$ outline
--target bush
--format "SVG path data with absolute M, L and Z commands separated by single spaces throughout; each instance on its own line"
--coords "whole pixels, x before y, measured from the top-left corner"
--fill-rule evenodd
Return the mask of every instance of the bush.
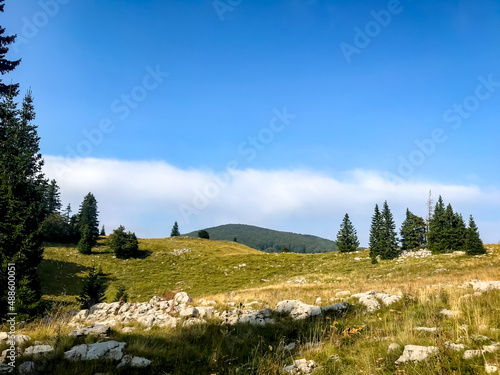
M 41 228 L 44 241 L 52 242 L 65 243 L 77 243 L 79 239 L 79 234 L 75 227 L 69 222 L 68 218 L 58 213 L 52 213 L 45 219 L 43 223 Z
M 124 258 L 137 257 L 138 253 L 138 241 L 135 233 L 127 232 L 126 234 L 124 226 L 119 226 L 119 228 L 114 230 L 112 234 L 108 237 L 108 245 L 110 249 L 114 252 L 117 258 Z
M 201 230 L 199 231 L 198 232 L 198 237 L 200 238 L 209 239 L 210 237 L 209 238 L 209 233 L 205 230 Z
M 128 300 L 128 294 L 126 291 L 126 290 L 125 286 L 121 285 L 119 286 L 118 286 L 114 301 L 115 302 L 127 302 Z
M 98 303 L 103 302 L 104 298 L 104 294 L 106 287 L 106 281 L 104 275 L 101 268 L 96 269 L 95 265 L 91 265 L 93 266 L 90 268 L 88 276 L 83 280 L 83 285 L 82 290 L 77 300 L 81 305 L 81 309 L 87 309 L 94 305 Z

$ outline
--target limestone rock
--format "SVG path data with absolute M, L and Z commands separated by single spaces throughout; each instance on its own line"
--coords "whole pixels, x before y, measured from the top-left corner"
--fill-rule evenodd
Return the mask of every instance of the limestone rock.
M 36 375 L 37 373 L 35 365 L 35 363 L 31 361 L 27 361 L 18 366 L 18 371 L 19 375 Z
M 399 350 L 401 346 L 399 344 L 395 343 L 391 343 L 388 348 L 387 352 L 388 354 L 394 352 L 398 351 Z
M 312 360 L 300 359 L 294 361 L 293 365 L 290 366 L 286 366 L 283 370 L 288 373 L 291 374 L 311 374 L 317 366 L 316 362 Z
M 288 313 L 295 320 L 308 318 L 309 317 L 316 316 L 322 313 L 322 308 L 318 306 L 309 305 L 302 302 L 298 300 L 285 300 L 278 303 L 275 310 L 280 313 Z
M 405 345 L 403 353 L 396 361 L 396 366 L 410 361 L 415 362 L 420 362 L 426 359 L 428 356 L 437 352 L 439 348 L 432 346 L 425 346 L 409 345 Z
M 81 329 L 77 329 L 72 331 L 69 335 L 70 336 L 80 337 L 83 336 L 93 335 L 105 338 L 109 337 L 110 331 L 110 327 L 106 325 L 102 324 L 94 324 L 96 325 L 91 325 Z
M 152 362 L 152 361 L 142 357 L 138 357 L 127 355 L 125 355 L 122 359 L 120 363 L 118 364 L 117 368 L 125 367 L 127 366 L 135 368 L 145 368 L 150 366 Z
M 121 360 L 123 356 L 123 351 L 126 345 L 125 342 L 110 341 L 106 341 L 87 345 L 87 344 L 78 345 L 65 352 L 64 355 L 65 358 L 72 361 L 87 360 L 106 359 L 117 360 Z
M 55 352 L 54 347 L 50 345 L 37 345 L 26 348 L 24 352 L 24 355 L 43 356 L 49 355 L 50 354 Z

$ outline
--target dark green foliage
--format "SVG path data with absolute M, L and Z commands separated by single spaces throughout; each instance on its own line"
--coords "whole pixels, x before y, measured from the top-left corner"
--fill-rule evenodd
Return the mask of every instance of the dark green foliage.
M 14 70 L 20 63 L 22 59 L 16 60 L 10 60 L 6 59 L 6 55 L 9 50 L 8 46 L 14 42 L 16 38 L 16 35 L 7 36 L 6 34 L 4 37 L 5 28 L 0 26 L 0 72 L 2 75 L 10 72 Z M 5 85 L 0 78 L 0 97 L 4 96 L 9 97 L 13 97 L 17 96 L 19 84 L 13 84 Z M 4 12 L 4 0 L 0 0 L 0 12 Z
M 177 221 L 176 221 L 173 226 L 173 228 L 172 228 L 170 237 L 180 236 L 180 233 Z
M 458 213 L 454 213 L 451 219 L 451 235 L 449 239 L 449 247 L 454 251 L 461 251 L 465 249 L 466 233 L 466 227 L 462 215 Z
M 91 246 L 95 245 L 99 236 L 99 226 L 98 218 L 97 201 L 92 193 L 88 193 L 84 198 L 83 202 L 80 206 L 79 212 L 77 216 L 78 227 L 83 238 L 85 228 L 87 225 L 90 231 L 89 236 L 90 236 L 88 241 Z
M 70 219 L 56 212 L 49 215 L 44 221 L 42 225 L 42 233 L 44 241 L 62 243 L 77 243 L 80 236 L 74 225 L 71 224 Z
M 104 225 L 103 225 L 100 232 L 100 236 L 106 236 L 105 228 Z
M 359 242 L 356 231 L 349 218 L 348 214 L 346 213 L 340 227 L 340 229 L 337 235 L 337 242 L 336 240 L 337 247 L 340 252 L 351 252 L 356 250 L 359 246 Z
M 209 233 L 205 230 L 202 230 L 198 231 L 198 237 L 201 238 L 206 239 L 210 239 Z
M 234 237 L 233 242 L 238 242 L 237 237 Z
M 398 242 L 396 235 L 396 226 L 393 217 L 386 200 L 381 214 L 382 220 L 382 237 L 383 249 L 380 255 L 382 259 L 393 259 L 399 255 Z
M 88 225 L 85 225 L 81 230 L 81 237 L 77 245 L 78 251 L 83 254 L 87 254 L 85 255 L 91 254 L 92 250 L 92 246 L 96 243 L 95 242 L 92 238 L 92 234 L 90 229 Z
M 469 220 L 469 224 L 466 233 L 465 247 L 467 255 L 473 255 L 486 254 L 486 250 L 481 239 L 480 238 L 478 229 L 473 219 L 472 214 Z
M 413 214 L 409 209 L 407 209 L 405 221 L 402 224 L 400 231 L 401 236 L 402 250 L 410 250 L 418 248 L 426 244 L 426 224 L 423 218 Z
M 45 216 L 43 205 L 44 193 L 47 187 L 47 183 L 42 172 L 43 160 L 39 150 L 39 139 L 36 126 L 32 124 L 35 116 L 31 92 L 27 92 L 20 111 L 11 97 L 2 97 L 0 104 L 0 317 L 4 319 L 6 312 L 6 271 L 8 263 L 16 263 L 16 276 L 17 292 L 16 299 L 18 316 L 33 318 L 39 312 L 41 292 L 37 269 L 42 259 L 43 250 L 42 246 L 41 225 Z
M 315 236 L 273 230 L 249 225 L 239 224 L 228 224 L 215 227 L 205 228 L 210 234 L 211 240 L 217 240 L 234 241 L 235 237 L 242 244 L 258 250 L 266 252 L 279 253 L 284 243 L 293 253 L 322 253 L 336 251 L 337 247 L 334 241 Z M 197 231 L 186 234 L 193 238 L 198 236 Z
M 288 253 L 290 252 L 289 248 L 283 245 L 281 249 L 281 253 Z
M 382 218 L 381 214 L 379 210 L 378 204 L 375 205 L 374 213 L 372 217 L 369 239 L 370 257 L 372 261 L 376 259 L 377 256 L 381 256 L 383 249 L 382 229 L 383 225 Z
M 138 247 L 138 241 L 135 233 L 129 232 L 125 232 L 124 226 L 119 226 L 119 228 L 115 229 L 108 239 L 108 245 L 110 249 L 114 252 L 117 258 L 122 258 L 124 259 L 132 257 L 137 257 L 139 248 Z
M 119 286 L 118 286 L 114 301 L 115 302 L 127 302 L 128 300 L 128 294 L 126 291 L 126 290 L 125 286 L 121 285 Z
M 434 212 L 432 218 L 429 223 L 428 244 L 428 248 L 434 253 L 438 253 L 443 252 L 447 249 L 446 236 L 446 225 L 445 208 L 443 200 L 441 196 L 439 196 L 438 201 L 435 206 Z
M 49 215 L 53 213 L 58 213 L 62 206 L 60 199 L 59 187 L 54 179 L 49 182 L 49 184 L 44 195 L 44 209 L 46 210 L 46 214 Z
M 77 298 L 77 302 L 79 302 L 81 306 L 81 309 L 87 309 L 96 304 L 104 301 L 104 293 L 106 289 L 106 281 L 104 277 L 105 276 L 100 267 L 96 269 L 95 265 L 92 265 L 87 276 L 83 280 L 82 290 L 80 294 Z

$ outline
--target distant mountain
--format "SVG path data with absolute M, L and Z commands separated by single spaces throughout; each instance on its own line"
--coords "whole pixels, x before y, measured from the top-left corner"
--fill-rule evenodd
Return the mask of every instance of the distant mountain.
M 280 252 L 283 246 L 295 253 L 318 253 L 336 251 L 337 247 L 334 241 L 311 235 L 307 235 L 278 231 L 254 226 L 239 224 L 229 224 L 208 228 L 204 228 L 209 234 L 211 240 L 221 240 L 232 241 L 236 238 L 238 242 L 252 248 L 266 252 Z M 198 230 L 185 235 L 192 237 L 198 237 Z

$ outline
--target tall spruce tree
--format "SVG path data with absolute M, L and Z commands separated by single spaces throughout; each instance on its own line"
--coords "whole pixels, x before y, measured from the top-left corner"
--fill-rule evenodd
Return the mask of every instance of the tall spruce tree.
M 468 229 L 467 227 L 466 234 L 465 247 L 467 255 L 475 255 L 486 254 L 486 250 L 481 239 L 480 238 L 478 229 L 473 219 L 472 215 L 470 215 Z
M 446 236 L 447 238 L 446 229 L 446 217 L 445 213 L 446 211 L 443 200 L 440 195 L 435 206 L 434 211 L 432 218 L 429 223 L 428 244 L 428 248 L 434 253 L 441 253 L 445 251 L 447 247 Z
M 177 221 L 176 220 L 171 231 L 171 235 L 170 235 L 171 237 L 180 236 L 180 233 Z
M 461 214 L 455 212 L 452 219 L 451 226 L 451 235 L 449 241 L 449 248 L 455 251 L 461 251 L 465 250 L 466 232 L 466 228 L 465 223 Z
M 403 223 L 400 230 L 401 238 L 401 250 L 412 250 L 417 248 L 425 244 L 426 240 L 426 223 L 424 219 L 414 214 L 407 208 L 406 213 L 406 217 Z
M 383 248 L 381 254 L 380 254 L 382 259 L 393 259 L 399 255 L 398 242 L 396 231 L 396 225 L 394 221 L 393 216 L 389 208 L 387 201 L 385 201 L 381 215 L 382 219 L 382 238 Z
M 93 194 L 89 192 L 85 197 L 80 207 L 78 215 L 77 214 L 78 227 L 83 238 L 84 231 L 87 225 L 90 232 L 87 236 L 89 242 L 87 243 L 91 246 L 95 246 L 96 243 L 99 236 L 99 224 L 98 217 L 97 202 Z
M 359 242 L 356 231 L 349 218 L 348 214 L 346 213 L 340 227 L 340 229 L 337 235 L 337 239 L 336 244 L 340 252 L 351 252 L 356 250 L 359 245 Z
M 376 204 L 372 218 L 370 230 L 369 242 L 370 252 L 370 257 L 372 260 L 372 262 L 375 262 L 376 257 L 381 255 L 383 249 L 382 234 L 382 218 L 381 214 L 379 210 L 378 204 Z
M 15 60 L 10 60 L 6 58 L 6 54 L 7 54 L 9 50 L 9 46 L 16 40 L 17 35 L 3 35 L 6 30 L 0 26 L 0 74 L 3 75 L 12 71 L 21 63 L 21 59 Z M 13 98 L 17 96 L 18 92 L 19 84 L 4 84 L 0 78 L 0 97 L 4 96 Z M 0 0 L 0 12 L 4 13 L 4 0 Z
M 44 199 L 44 203 L 47 216 L 48 215 L 59 212 L 62 206 L 60 198 L 59 186 L 57 184 L 56 180 L 52 179 L 48 185 L 45 194 Z
M 43 250 L 42 246 L 41 225 L 45 216 L 43 200 L 47 186 L 47 182 L 42 172 L 43 161 L 39 148 L 39 138 L 37 132 L 37 126 L 32 123 L 35 117 L 32 94 L 29 90 L 22 104 L 22 109 L 18 109 L 11 96 L 4 96 L 0 103 L 0 259 L 1 263 L 0 274 L 0 319 L 6 316 L 7 300 L 6 271 L 8 263 L 15 263 L 16 273 L 16 301 L 15 308 L 19 318 L 33 318 L 41 309 L 41 292 L 40 281 L 37 274 L 37 269 L 42 259 Z

